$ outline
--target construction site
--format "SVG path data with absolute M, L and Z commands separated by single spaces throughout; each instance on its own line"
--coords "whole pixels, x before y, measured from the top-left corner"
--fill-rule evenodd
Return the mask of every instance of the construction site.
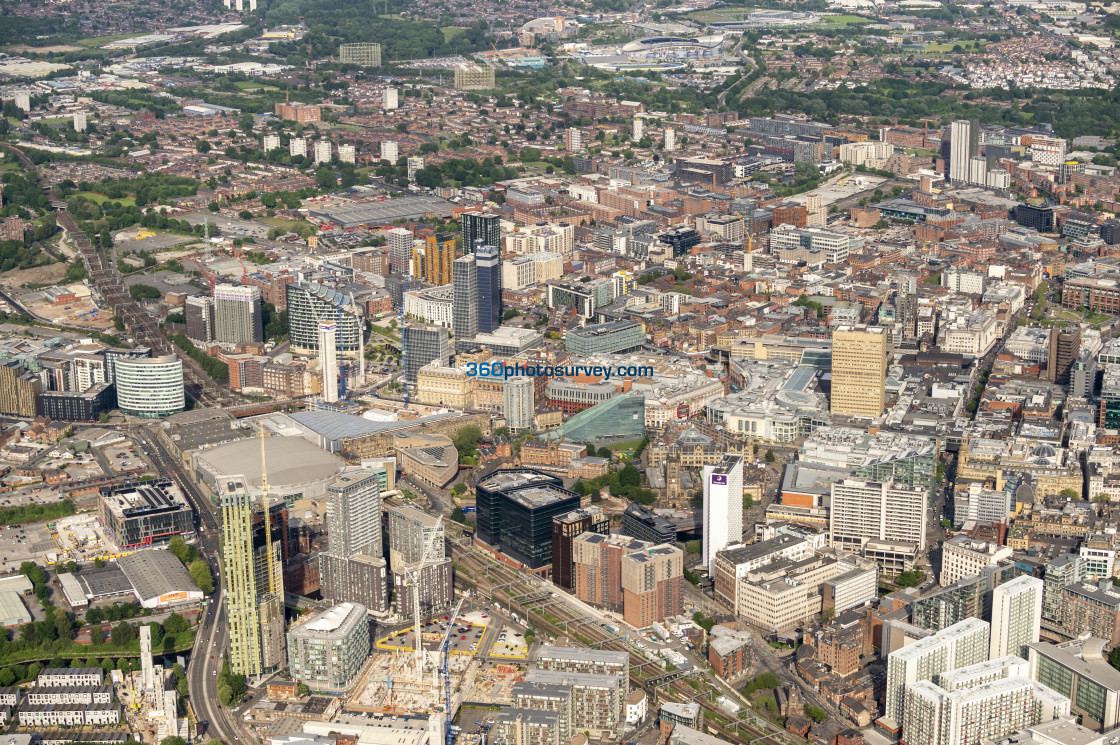
M 144 743 L 161 743 L 164 738 L 175 736 L 190 740 L 190 719 L 178 715 L 178 694 L 172 670 L 153 664 L 151 630 L 149 626 L 139 626 L 141 647 L 140 670 L 127 673 L 117 670 L 112 670 L 112 677 L 125 712 L 125 717 L 135 738 Z

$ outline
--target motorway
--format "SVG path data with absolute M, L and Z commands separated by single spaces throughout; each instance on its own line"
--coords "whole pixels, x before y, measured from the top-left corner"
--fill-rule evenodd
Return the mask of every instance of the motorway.
M 208 613 L 202 616 L 196 634 L 195 644 L 187 671 L 190 699 L 197 720 L 204 720 L 208 722 L 206 738 L 219 740 L 227 745 L 249 741 L 241 737 L 239 724 L 227 718 L 228 711 L 217 703 L 217 674 L 220 670 L 228 639 L 228 624 L 222 622 L 226 612 L 223 600 L 224 592 L 219 592 L 208 607 Z M 211 557 L 207 557 L 213 566 L 215 562 Z

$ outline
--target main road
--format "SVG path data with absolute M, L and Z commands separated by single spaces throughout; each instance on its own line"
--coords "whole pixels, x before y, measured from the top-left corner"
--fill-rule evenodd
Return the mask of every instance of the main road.
M 187 673 L 190 699 L 197 718 L 208 722 L 206 738 L 219 740 L 227 745 L 249 742 L 243 738 L 237 725 L 228 719 L 228 711 L 219 704 L 217 698 L 217 681 L 228 640 L 228 625 L 224 620 L 226 613 L 223 600 L 224 592 L 219 592 L 208 608 L 208 613 L 202 616 L 197 631 L 195 643 Z

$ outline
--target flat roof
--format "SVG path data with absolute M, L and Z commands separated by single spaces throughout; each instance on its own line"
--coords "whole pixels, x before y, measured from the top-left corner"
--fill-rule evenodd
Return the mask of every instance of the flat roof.
M 264 442 L 268 481 L 271 487 L 282 487 L 329 479 L 336 475 L 343 467 L 343 461 L 336 456 L 323 450 L 300 437 L 266 437 Z M 214 476 L 242 475 L 255 488 L 261 488 L 262 457 L 260 441 L 254 438 L 224 444 L 197 454 L 196 458 L 201 464 L 205 464 Z
M 417 219 L 430 213 L 441 214 L 450 214 L 453 206 L 451 202 L 432 196 L 417 195 L 384 200 L 380 202 L 357 203 L 341 206 L 309 210 L 309 215 L 324 218 L 343 226 L 353 226 L 367 223 L 388 224 L 400 219 Z
M 542 645 L 538 651 L 537 659 L 589 662 L 614 665 L 628 667 L 629 656 L 627 652 L 581 648 L 559 647 L 551 645 Z
M 398 429 L 415 427 L 428 423 L 459 416 L 457 412 L 438 414 L 402 421 L 376 421 L 357 416 L 328 411 L 303 411 L 289 415 L 293 420 L 326 440 L 335 441 Z

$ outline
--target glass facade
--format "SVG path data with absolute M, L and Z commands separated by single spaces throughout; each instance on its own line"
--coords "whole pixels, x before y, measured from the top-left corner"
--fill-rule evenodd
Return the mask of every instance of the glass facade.
M 550 435 L 554 438 L 564 437 L 567 441 L 583 443 L 604 439 L 627 438 L 640 439 L 644 433 L 644 396 L 640 393 L 631 393 L 617 396 L 576 414 Z
M 970 617 L 991 621 L 992 591 L 995 587 L 1014 578 L 1018 573 L 1014 564 L 987 568 L 979 575 L 965 579 L 933 594 L 915 601 L 913 607 L 913 623 L 918 627 L 938 631 Z
M 118 408 L 124 413 L 147 418 L 156 418 L 180 412 L 185 409 L 185 394 L 182 361 L 172 355 L 163 357 L 132 359 L 120 359 L 115 363 Z
M 478 331 L 482 333 L 493 333 L 502 324 L 502 297 L 500 253 L 496 242 L 492 244 L 481 243 L 474 248 L 475 252 L 477 271 L 477 292 L 475 300 Z

